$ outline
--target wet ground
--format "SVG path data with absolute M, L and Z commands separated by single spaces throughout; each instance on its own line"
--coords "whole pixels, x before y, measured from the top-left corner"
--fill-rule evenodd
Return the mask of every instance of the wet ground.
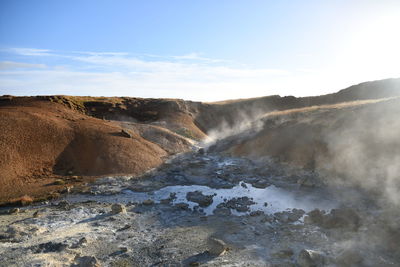
M 396 233 L 397 226 L 384 223 L 385 211 L 376 207 L 359 192 L 328 189 L 318 185 L 316 174 L 265 161 L 261 165 L 246 159 L 225 157 L 217 154 L 191 153 L 175 157 L 160 168 L 149 172 L 138 179 L 131 177 L 112 177 L 101 179 L 88 187 L 86 192 L 66 194 L 62 199 L 15 210 L 3 210 L 0 219 L 0 266 L 316 266 L 399 266 L 397 240 L 385 236 L 393 229 Z M 351 193 L 359 199 L 356 203 L 343 197 Z

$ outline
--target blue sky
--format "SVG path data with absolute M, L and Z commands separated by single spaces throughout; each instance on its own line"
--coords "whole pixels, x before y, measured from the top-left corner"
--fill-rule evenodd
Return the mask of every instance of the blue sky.
M 400 1 L 390 0 L 317 1 L 283 0 L 279 1 L 257 0 L 167 0 L 126 1 L 118 0 L 71 0 L 67 1 L 49 0 L 0 0 L 0 94 L 27 95 L 52 94 L 157 97 L 169 97 L 208 101 L 269 95 L 273 94 L 303 96 L 329 93 L 363 81 L 400 76 L 400 40 L 398 32 L 400 25 Z

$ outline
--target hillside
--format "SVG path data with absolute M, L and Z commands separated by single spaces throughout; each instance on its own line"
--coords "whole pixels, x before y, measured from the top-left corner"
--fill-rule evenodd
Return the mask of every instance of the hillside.
M 235 155 L 246 156 L 274 156 L 284 161 L 306 166 L 313 165 L 315 155 L 319 151 L 328 151 L 327 141 L 315 136 L 322 135 L 351 126 L 354 120 L 364 123 L 366 129 L 375 129 L 367 126 L 380 121 L 370 121 L 369 116 L 359 117 L 359 107 L 308 109 L 303 108 L 358 100 L 379 99 L 400 95 L 400 79 L 389 79 L 359 84 L 329 95 L 303 98 L 272 96 L 214 103 L 206 103 L 187 101 L 176 99 L 147 99 L 123 97 L 106 98 L 101 97 L 48 96 L 26 97 L 4 96 L 0 98 L 0 122 L 2 126 L 0 133 L 0 147 L 3 152 L 0 156 L 0 202 L 7 202 L 25 195 L 40 197 L 54 195 L 71 185 L 77 185 L 100 176 L 126 174 L 137 176 L 152 168 L 159 166 L 171 155 L 191 150 L 192 144 L 198 141 L 216 141 L 242 132 L 267 114 L 271 115 L 261 120 L 264 125 L 256 124 L 263 129 L 247 138 L 240 137 L 241 144 L 224 149 Z M 397 114 L 396 99 L 373 105 L 363 105 L 363 107 L 381 107 L 371 109 L 372 117 L 381 116 L 390 120 L 387 114 Z M 391 113 L 380 114 L 383 107 L 392 108 Z M 293 113 L 279 115 L 279 111 L 292 110 Z M 128 134 L 122 133 L 123 128 Z

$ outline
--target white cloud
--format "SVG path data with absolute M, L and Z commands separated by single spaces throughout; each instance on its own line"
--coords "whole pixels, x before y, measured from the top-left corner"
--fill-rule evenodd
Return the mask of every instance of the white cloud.
M 46 65 L 44 64 L 35 64 L 19 62 L 7 61 L 1 61 L 0 64 L 0 70 L 5 70 L 27 68 L 31 69 L 34 68 L 46 68 Z
M 180 98 L 192 100 L 209 101 L 270 95 L 276 94 L 302 96 L 323 94 L 332 92 L 363 81 L 377 79 L 388 78 L 387 73 L 380 73 L 373 75 L 369 72 L 355 74 L 345 68 L 313 69 L 301 68 L 290 70 L 271 68 L 255 68 L 226 62 L 214 61 L 201 57 L 196 53 L 180 56 L 133 55 L 128 53 L 102 52 L 82 52 L 58 53 L 54 51 L 39 49 L 10 49 L 16 54 L 40 59 L 48 65 L 23 63 L 11 62 L 0 64 L 0 94 L 28 95 L 53 94 L 107 96 L 125 96 L 171 98 Z M 52 60 L 55 58 L 56 66 Z
M 28 56 L 48 56 L 52 55 L 50 50 L 44 49 L 25 48 L 12 48 L 5 50 L 19 55 Z

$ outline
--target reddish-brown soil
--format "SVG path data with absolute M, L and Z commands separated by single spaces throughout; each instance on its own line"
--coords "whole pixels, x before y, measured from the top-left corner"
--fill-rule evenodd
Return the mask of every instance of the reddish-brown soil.
M 0 136 L 0 202 L 6 202 L 27 195 L 37 197 L 49 194 L 81 179 L 69 179 L 73 176 L 82 176 L 84 181 L 93 176 L 98 176 L 110 174 L 123 174 L 138 175 L 149 169 L 161 164 L 168 153 L 158 145 L 143 138 L 134 131 L 130 131 L 131 137 L 124 137 L 121 133 L 121 127 L 119 123 L 90 117 L 74 109 L 69 108 L 61 104 L 36 98 L 13 98 L 9 100 L 4 98 L 0 106 L 0 123 L 1 127 Z M 53 185 L 56 179 L 64 179 L 67 185 Z M 181 150 L 188 149 L 187 143 L 182 145 Z

